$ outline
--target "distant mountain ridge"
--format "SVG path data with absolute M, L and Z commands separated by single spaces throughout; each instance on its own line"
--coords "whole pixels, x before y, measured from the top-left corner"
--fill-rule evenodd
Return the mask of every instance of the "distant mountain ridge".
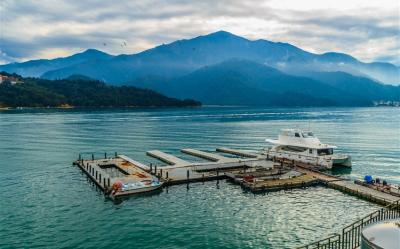
M 370 106 L 375 99 L 383 99 L 398 100 L 400 96 L 400 86 L 383 85 L 366 78 L 356 77 L 349 74 L 340 72 L 330 73 L 310 73 L 313 77 L 292 76 L 275 69 L 253 61 L 238 59 L 232 59 L 210 66 L 206 66 L 184 76 L 170 80 L 158 78 L 143 78 L 131 83 L 133 85 L 154 89 L 164 94 L 178 98 L 188 97 L 198 100 L 205 104 L 234 105 L 292 106 Z M 324 82 L 318 79 L 325 78 Z M 352 86 L 352 81 L 357 82 Z
M 180 40 L 135 54 L 114 56 L 95 50 L 90 50 L 68 57 L 51 60 L 41 60 L 9 64 L 0 66 L 0 70 L 49 79 L 62 79 L 74 75 L 81 75 L 116 85 L 131 85 L 157 90 L 172 97 L 185 98 L 189 97 L 200 100 L 207 104 L 285 105 L 289 106 L 338 105 L 359 106 L 369 105 L 375 100 L 400 100 L 398 87 L 380 84 L 383 82 L 396 85 L 400 83 L 400 68 L 392 64 L 378 62 L 364 63 L 347 54 L 332 52 L 321 54 L 314 54 L 287 43 L 258 40 L 250 40 L 224 31 L 220 31 L 206 35 L 184 40 Z
M 24 76 L 42 76 L 49 79 L 60 78 L 65 78 L 73 74 L 81 74 L 113 83 L 121 84 L 149 74 L 154 74 L 164 77 L 175 77 L 183 75 L 204 66 L 218 63 L 231 58 L 238 58 L 252 60 L 278 69 L 285 72 L 295 74 L 300 71 L 341 71 L 361 76 L 373 78 L 384 83 L 395 84 L 400 83 L 400 68 L 392 64 L 376 62 L 372 63 L 364 63 L 347 54 L 331 52 L 320 54 L 313 54 L 287 43 L 266 41 L 262 39 L 253 41 L 224 31 L 219 31 L 214 33 L 185 40 L 179 40 L 166 45 L 161 45 L 137 54 L 112 56 L 96 50 L 89 50 L 73 56 L 51 60 L 40 60 L 9 64 L 0 66 L 0 70 L 18 73 Z M 75 60 L 75 56 L 88 54 L 89 51 L 94 55 L 89 58 Z M 40 64 L 40 71 L 38 68 L 37 64 Z
M 11 73 L 15 73 L 20 75 L 24 77 L 41 77 L 45 73 L 49 71 L 60 69 L 90 61 L 105 60 L 112 58 L 113 56 L 98 50 L 92 49 L 88 49 L 84 51 L 67 57 L 52 59 L 45 59 L 33 60 L 25 62 L 19 63 L 12 63 L 0 66 L 0 71 L 3 71 Z

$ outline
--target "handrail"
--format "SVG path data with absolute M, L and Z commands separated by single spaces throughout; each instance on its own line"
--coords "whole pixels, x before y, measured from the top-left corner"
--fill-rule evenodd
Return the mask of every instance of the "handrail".
M 331 236 L 309 244 L 304 246 L 298 247 L 298 249 L 354 249 L 359 247 L 360 245 L 362 230 L 364 227 L 370 224 L 385 220 L 400 218 L 400 200 L 397 200 L 380 209 L 373 212 L 356 221 L 342 229 L 342 234 L 335 234 Z

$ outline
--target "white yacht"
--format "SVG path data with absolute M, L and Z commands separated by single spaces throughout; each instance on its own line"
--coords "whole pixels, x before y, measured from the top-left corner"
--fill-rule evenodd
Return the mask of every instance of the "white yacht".
M 264 152 L 271 158 L 281 158 L 309 164 L 322 166 L 330 169 L 334 166 L 339 165 L 351 167 L 351 156 L 339 154 L 334 154 L 333 150 L 338 147 L 332 145 L 322 144 L 318 138 L 310 131 L 305 131 L 298 129 L 283 129 L 277 140 L 271 139 L 266 139 L 266 141 L 274 145 L 273 147 L 266 148 Z

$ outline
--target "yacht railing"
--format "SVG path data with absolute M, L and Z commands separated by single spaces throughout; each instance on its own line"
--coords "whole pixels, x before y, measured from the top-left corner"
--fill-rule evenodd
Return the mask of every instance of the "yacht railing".
M 335 234 L 329 237 L 312 243 L 298 248 L 299 249 L 353 249 L 358 248 L 361 244 L 361 239 L 362 229 L 367 225 L 381 221 L 400 218 L 400 200 L 398 200 L 380 209 L 375 211 L 370 214 L 343 228 L 341 234 Z

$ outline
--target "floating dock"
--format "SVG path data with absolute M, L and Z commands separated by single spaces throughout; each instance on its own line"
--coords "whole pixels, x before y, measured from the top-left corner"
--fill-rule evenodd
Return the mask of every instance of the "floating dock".
M 246 158 L 258 158 L 262 155 L 259 155 L 252 153 L 241 150 L 233 149 L 225 147 L 219 147 L 221 148 L 217 148 L 216 151 L 219 152 L 230 154 Z
M 296 170 L 302 172 L 319 179 L 321 183 L 330 188 L 342 191 L 342 192 L 357 196 L 363 199 L 382 205 L 387 205 L 391 203 L 400 199 L 399 197 L 386 193 L 357 184 L 350 180 L 344 179 L 317 171 L 308 168 L 304 165 L 295 165 Z
M 142 167 L 143 165 L 133 160 L 126 160 L 126 156 L 117 156 L 114 158 L 110 158 L 86 160 L 81 159 L 73 163 L 82 169 L 82 171 L 107 195 L 114 199 L 123 196 L 153 191 L 161 188 L 162 184 L 160 180 L 149 173 Z
M 146 154 L 152 157 L 162 161 L 170 165 L 183 167 L 181 166 L 187 166 L 191 164 L 191 163 L 177 157 L 170 154 L 168 154 L 158 150 L 153 150 L 151 151 L 147 151 Z
M 127 189 L 140 186 L 137 182 L 155 185 L 148 188 L 144 188 L 139 191 L 152 191 L 158 188 L 157 182 L 164 186 L 194 182 L 222 179 L 230 179 L 239 184 L 244 188 L 253 192 L 270 191 L 311 186 L 318 184 L 360 197 L 372 202 L 384 205 L 400 199 L 399 197 L 364 186 L 355 183 L 349 180 L 327 174 L 310 165 L 276 158 L 272 161 L 260 153 L 252 153 L 241 150 L 222 147 L 215 151 L 240 156 L 235 158 L 226 157 L 218 154 L 189 148 L 180 150 L 184 153 L 207 160 L 209 162 L 191 162 L 158 150 L 147 151 L 147 155 L 160 160 L 164 165 L 145 164 L 123 155 L 116 155 L 112 158 L 107 158 L 106 153 L 103 159 L 94 159 L 94 155 L 89 159 L 83 159 L 80 155 L 78 160 L 73 163 L 81 168 L 97 186 L 106 193 L 110 192 L 117 181 L 123 182 L 121 188 Z M 115 195 L 123 195 L 136 194 L 136 191 L 126 192 L 121 191 Z
M 228 162 L 235 162 L 239 160 L 236 158 L 230 158 L 219 155 L 214 153 L 206 152 L 194 149 L 182 149 L 181 152 L 182 152 L 189 155 L 205 159 L 210 161 L 217 162 L 225 163 Z

